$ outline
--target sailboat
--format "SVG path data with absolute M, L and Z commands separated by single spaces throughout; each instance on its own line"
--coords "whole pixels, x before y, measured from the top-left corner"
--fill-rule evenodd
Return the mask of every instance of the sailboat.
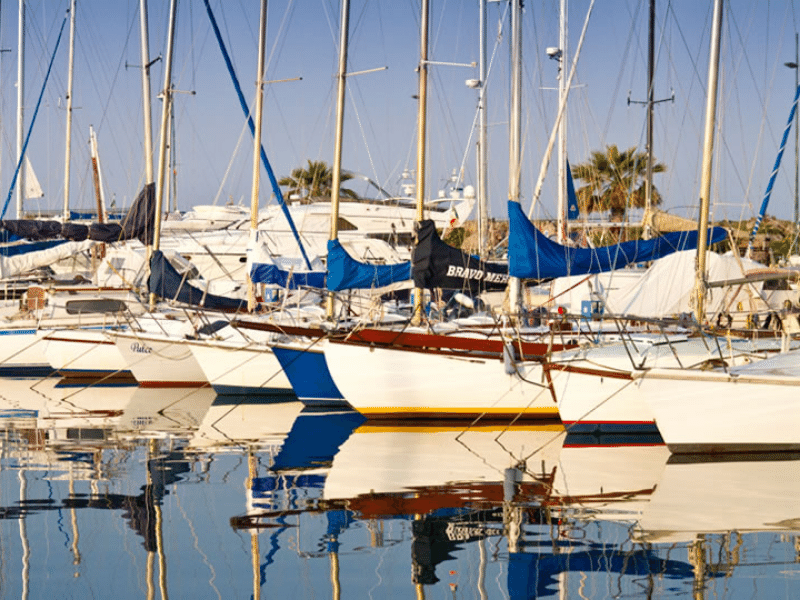
M 672 396 L 666 375 L 657 385 L 650 382 L 651 371 L 667 373 L 679 380 L 686 373 L 710 370 L 749 369 L 748 364 L 765 359 L 786 346 L 779 333 L 768 338 L 760 335 L 752 339 L 739 338 L 731 331 L 733 306 L 742 306 L 740 313 L 751 314 L 755 306 L 767 306 L 763 299 L 752 300 L 752 282 L 745 275 L 759 265 L 733 257 L 722 257 L 706 252 L 705 245 L 714 241 L 713 228 L 712 235 L 699 237 L 697 254 L 689 251 L 674 254 L 653 265 L 637 284 L 607 300 L 606 305 L 614 315 L 634 315 L 657 324 L 660 330 L 653 332 L 640 332 L 629 326 L 620 327 L 615 335 L 598 335 L 594 343 L 578 350 L 552 354 L 544 367 L 563 421 L 571 431 L 622 431 L 653 432 L 661 428 L 646 398 L 655 385 L 660 395 Z M 690 319 L 664 318 L 670 315 L 686 314 L 691 310 L 689 300 L 696 283 L 671 275 L 675 272 L 693 273 L 691 262 L 701 254 L 708 261 L 715 281 L 730 281 L 725 290 L 698 310 L 696 322 Z M 710 164 L 713 141 L 714 105 L 710 104 L 706 115 L 706 138 L 704 146 L 704 180 L 710 184 Z M 729 330 L 725 338 L 716 331 L 703 331 L 696 323 L 705 323 L 709 315 L 718 315 L 716 322 L 718 330 Z M 713 47 L 709 69 L 709 95 L 716 91 L 716 68 Z M 743 320 L 743 314 L 735 314 L 737 325 Z M 708 219 L 700 223 L 699 230 L 704 231 Z M 587 325 L 596 331 L 602 326 Z M 710 192 L 705 188 L 704 197 Z
M 457 320 L 440 325 L 408 326 L 399 331 L 388 328 L 364 327 L 340 338 L 332 336 L 323 353 L 334 384 L 317 387 L 337 391 L 353 406 L 367 416 L 388 418 L 477 417 L 513 418 L 517 416 L 557 418 L 558 413 L 539 364 L 547 354 L 577 346 L 581 332 L 556 319 L 513 325 L 511 321 L 500 322 L 484 314 L 482 324 L 478 315 L 467 320 Z M 414 257 L 415 299 L 421 297 L 423 288 L 453 287 L 498 280 L 504 287 L 509 276 L 520 279 L 549 279 L 573 273 L 599 273 L 640 260 L 649 260 L 696 244 L 697 232 L 685 232 L 645 241 L 629 242 L 608 248 L 586 249 L 565 247 L 544 237 L 523 214 L 519 204 L 519 138 L 521 98 L 516 99 L 511 121 L 512 149 L 509 172 L 509 271 L 501 280 L 486 265 L 449 248 L 426 254 L 420 249 L 429 236 L 422 233 Z M 512 46 L 516 48 L 520 37 L 512 10 Z M 424 132 L 418 136 L 420 161 L 424 160 Z M 713 240 L 723 239 L 725 232 L 719 228 L 711 232 Z M 312 343 L 304 360 L 319 353 Z M 428 231 L 429 222 L 421 221 L 420 232 Z M 422 90 L 424 72 L 420 66 L 420 85 Z M 521 76 L 519 67 L 515 69 L 517 79 Z
M 670 450 L 677 453 L 718 452 L 780 451 L 800 448 L 793 398 L 800 381 L 798 367 L 798 350 L 791 348 L 790 337 L 797 327 L 792 315 L 783 315 L 781 339 L 745 341 L 722 339 L 714 335 L 667 344 L 660 350 L 631 355 L 634 365 L 621 368 L 614 363 L 613 354 L 621 359 L 621 348 L 589 351 L 571 366 L 568 360 L 554 368 L 554 388 L 561 394 L 560 401 L 571 409 L 567 419 L 578 427 L 627 427 L 656 426 Z M 709 73 L 709 102 L 707 108 L 704 152 L 701 227 L 707 218 L 715 112 L 714 95 L 716 91 L 722 11 L 722 2 L 715 5 Z M 698 322 L 704 320 L 705 249 L 698 245 L 696 309 Z M 711 352 L 702 357 L 704 344 Z M 625 352 L 636 347 L 628 342 Z

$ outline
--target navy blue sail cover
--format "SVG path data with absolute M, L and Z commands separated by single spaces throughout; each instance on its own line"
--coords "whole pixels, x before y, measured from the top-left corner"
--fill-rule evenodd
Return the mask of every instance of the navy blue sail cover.
M 441 240 L 432 220 L 420 221 L 417 231 L 417 241 L 413 255 L 413 278 L 416 287 L 427 289 L 436 289 L 434 288 L 476 291 L 505 289 L 508 281 L 508 265 L 488 262 L 450 246 Z
M 563 246 L 549 239 L 530 222 L 523 212 L 518 202 L 508 201 L 509 227 L 509 244 L 508 251 L 510 276 L 524 279 L 549 279 L 573 275 L 595 274 L 621 268 L 629 264 L 654 260 L 679 251 L 697 249 L 698 231 L 671 232 L 649 240 L 638 240 L 597 248 L 580 248 Z M 709 230 L 709 244 L 721 242 L 727 237 L 726 229 L 712 226 Z
M 153 252 L 150 263 L 150 275 L 148 283 L 149 291 L 166 300 L 174 300 L 182 303 L 214 310 L 227 311 L 247 311 L 247 300 L 229 298 L 212 294 L 206 294 L 201 290 L 187 283 L 169 262 L 160 250 L 158 251 Z
M 143 245 L 151 245 L 153 241 L 155 214 L 155 185 L 151 183 L 145 185 L 124 217 L 117 223 L 91 223 L 89 226 L 77 223 L 63 223 L 53 220 L 36 220 L 30 219 L 0 220 L 0 228 L 14 236 L 34 241 L 39 241 L 63 238 L 74 241 L 90 240 L 109 243 L 133 239 L 138 239 Z
M 327 246 L 328 253 L 327 262 L 327 290 L 338 291 L 349 289 L 368 289 L 382 287 L 394 283 L 411 279 L 411 265 L 410 261 L 394 264 L 375 264 L 363 263 L 352 258 L 342 246 L 338 240 L 329 240 Z

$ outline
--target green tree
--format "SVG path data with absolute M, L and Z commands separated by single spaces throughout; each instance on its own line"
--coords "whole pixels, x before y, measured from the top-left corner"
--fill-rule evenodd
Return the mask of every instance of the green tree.
M 612 220 L 621 221 L 627 208 L 645 208 L 645 182 L 647 166 L 647 152 L 637 152 L 635 146 L 621 152 L 616 145 L 610 145 L 603 151 L 593 151 L 588 162 L 576 166 L 572 168 L 573 177 L 587 183 L 575 191 L 580 211 L 585 213 L 602 212 L 610 212 Z M 663 201 L 657 189 L 653 185 L 651 202 L 654 207 Z M 652 173 L 660 173 L 666 171 L 666 166 L 654 161 Z
M 279 180 L 279 185 L 288 187 L 287 196 L 295 195 L 305 200 L 309 200 L 330 197 L 333 180 L 333 170 L 325 161 L 313 161 L 309 159 L 306 168 L 300 167 L 293 169 L 289 177 L 284 177 Z M 340 195 L 351 198 L 357 199 L 359 195 L 347 188 L 340 188 Z M 340 179 L 342 183 L 353 178 L 349 172 L 342 171 Z

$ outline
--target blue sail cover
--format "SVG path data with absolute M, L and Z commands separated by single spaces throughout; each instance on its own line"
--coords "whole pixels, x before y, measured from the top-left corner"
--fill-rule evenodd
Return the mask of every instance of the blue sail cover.
M 338 240 L 329 240 L 327 246 L 328 253 L 327 264 L 327 290 L 338 291 L 349 289 L 370 289 L 376 287 L 382 287 L 397 282 L 411 279 L 411 261 L 396 264 L 378 265 L 359 262 L 352 258 L 342 246 Z
M 275 264 L 257 263 L 254 262 L 251 268 L 250 275 L 251 281 L 268 285 L 274 285 L 282 288 L 295 289 L 302 287 L 324 288 L 325 271 L 291 271 L 283 270 Z
M 256 230 L 251 232 L 247 248 L 247 267 L 251 282 L 288 289 L 296 289 L 303 287 L 324 288 L 325 282 L 325 273 L 322 262 L 317 256 L 311 264 L 305 256 L 301 259 L 289 256 L 274 256 L 266 242 L 265 233 Z M 310 263 L 312 268 L 306 268 Z
M 247 300 L 231 298 L 205 293 L 201 290 L 187 283 L 184 279 L 169 262 L 161 251 L 153 251 L 150 262 L 150 276 L 148 282 L 148 288 L 150 292 L 168 300 L 174 300 L 182 303 L 214 310 L 225 311 L 247 311 Z
M 638 240 L 597 248 L 576 248 L 560 245 L 546 237 L 531 223 L 523 212 L 518 202 L 508 201 L 509 225 L 509 272 L 511 276 L 523 279 L 549 279 L 573 275 L 595 274 L 621 268 L 632 263 L 655 260 L 675 252 L 696 249 L 697 245 L 697 231 L 672 232 L 650 240 Z M 727 238 L 727 232 L 723 227 L 709 228 L 709 243 L 717 243 Z

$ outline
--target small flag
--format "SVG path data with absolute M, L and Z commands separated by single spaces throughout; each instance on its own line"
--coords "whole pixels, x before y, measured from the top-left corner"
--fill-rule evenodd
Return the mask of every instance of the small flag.
M 579 211 L 577 197 L 575 191 L 571 170 L 567 160 L 566 169 L 567 197 L 567 218 L 571 220 L 577 219 L 579 216 Z

